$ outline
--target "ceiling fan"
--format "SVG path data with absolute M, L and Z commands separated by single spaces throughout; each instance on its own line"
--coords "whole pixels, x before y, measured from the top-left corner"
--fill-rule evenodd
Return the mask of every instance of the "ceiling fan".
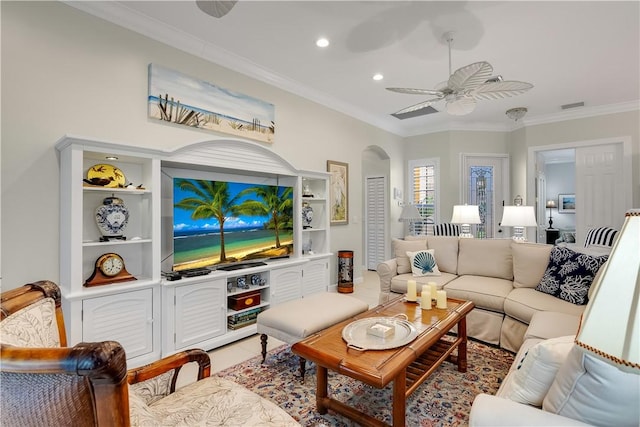
M 230 0 L 226 1 L 222 0 L 196 0 L 196 5 L 204 12 L 216 18 L 220 18 L 224 16 L 234 7 L 238 0 Z
M 506 98 L 524 93 L 534 86 L 530 83 L 515 81 L 503 81 L 501 76 L 492 77 L 493 69 L 489 63 L 484 61 L 473 63 L 458 69 L 451 74 L 451 44 L 453 40 L 453 32 L 448 32 L 443 35 L 449 45 L 449 78 L 447 82 L 440 83 L 435 89 L 387 88 L 387 90 L 404 94 L 427 95 L 433 97 L 424 101 L 396 112 L 394 116 L 413 112 L 427 107 L 443 99 L 446 103 L 445 108 L 450 115 L 465 115 L 470 113 L 475 109 L 477 100 L 486 100 Z

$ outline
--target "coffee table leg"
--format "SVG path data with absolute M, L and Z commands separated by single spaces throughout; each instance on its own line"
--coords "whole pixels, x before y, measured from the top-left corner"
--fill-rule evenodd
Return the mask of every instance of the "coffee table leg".
M 393 382 L 393 427 L 405 427 L 406 401 L 406 367 L 397 375 Z
M 326 414 L 328 409 L 324 404 L 324 400 L 328 395 L 328 383 L 327 368 L 323 367 L 319 365 L 316 365 L 317 374 L 317 378 L 316 401 L 317 411 L 321 414 Z
M 466 316 L 459 321 L 458 326 L 458 335 L 461 341 L 457 348 L 458 352 L 457 364 L 459 372 L 467 372 L 467 341 L 466 320 Z

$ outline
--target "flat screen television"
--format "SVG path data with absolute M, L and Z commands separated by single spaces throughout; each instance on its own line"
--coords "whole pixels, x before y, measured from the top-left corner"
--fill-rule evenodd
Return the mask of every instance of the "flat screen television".
M 286 186 L 215 180 L 172 177 L 173 209 L 172 223 L 173 227 L 172 269 L 176 271 L 284 257 L 293 254 L 294 239 L 293 202 L 293 187 Z

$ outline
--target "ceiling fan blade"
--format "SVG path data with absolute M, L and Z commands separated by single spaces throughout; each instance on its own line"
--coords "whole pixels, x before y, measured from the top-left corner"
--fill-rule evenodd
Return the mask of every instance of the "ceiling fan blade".
M 486 62 L 477 62 L 458 69 L 450 77 L 447 84 L 448 88 L 455 92 L 472 89 L 481 85 L 491 78 L 493 71 L 492 66 Z
M 404 88 L 386 88 L 387 90 L 398 93 L 406 94 L 429 95 L 433 96 L 437 96 L 441 98 L 445 96 L 441 91 L 437 90 L 424 89 Z
M 216 18 L 220 18 L 224 16 L 234 7 L 238 0 L 196 0 L 196 4 L 203 12 Z
M 470 93 L 475 99 L 484 100 L 500 99 L 518 95 L 527 91 L 533 87 L 533 85 L 529 83 L 516 81 L 503 81 L 499 82 L 493 82 L 484 84 L 476 88 Z
M 470 113 L 475 110 L 476 104 L 476 100 L 469 96 L 458 95 L 451 98 L 452 99 L 447 99 L 446 108 L 447 113 L 453 115 L 460 116 L 465 115 Z
M 437 98 L 433 98 L 414 105 L 400 110 L 394 113 L 396 115 L 400 115 L 412 112 L 428 107 L 435 102 L 436 102 L 442 99 L 443 98 L 439 97 Z

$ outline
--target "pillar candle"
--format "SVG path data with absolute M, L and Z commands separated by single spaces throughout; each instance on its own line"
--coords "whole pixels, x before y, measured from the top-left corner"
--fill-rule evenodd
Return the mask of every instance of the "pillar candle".
M 436 307 L 440 309 L 445 309 L 447 308 L 447 304 L 446 291 L 442 290 L 438 291 L 437 290 L 436 299 L 437 302 Z
M 430 295 L 432 300 L 436 300 L 437 292 L 437 284 L 434 282 L 428 282 L 428 284 L 430 287 Z
M 407 301 L 411 302 L 415 302 L 417 299 L 417 293 L 416 284 L 415 280 L 408 280 L 407 283 L 407 293 L 406 297 Z
M 421 309 L 425 310 L 429 310 L 432 308 L 431 301 L 431 293 L 430 286 L 428 285 L 423 285 L 422 287 L 421 300 Z

